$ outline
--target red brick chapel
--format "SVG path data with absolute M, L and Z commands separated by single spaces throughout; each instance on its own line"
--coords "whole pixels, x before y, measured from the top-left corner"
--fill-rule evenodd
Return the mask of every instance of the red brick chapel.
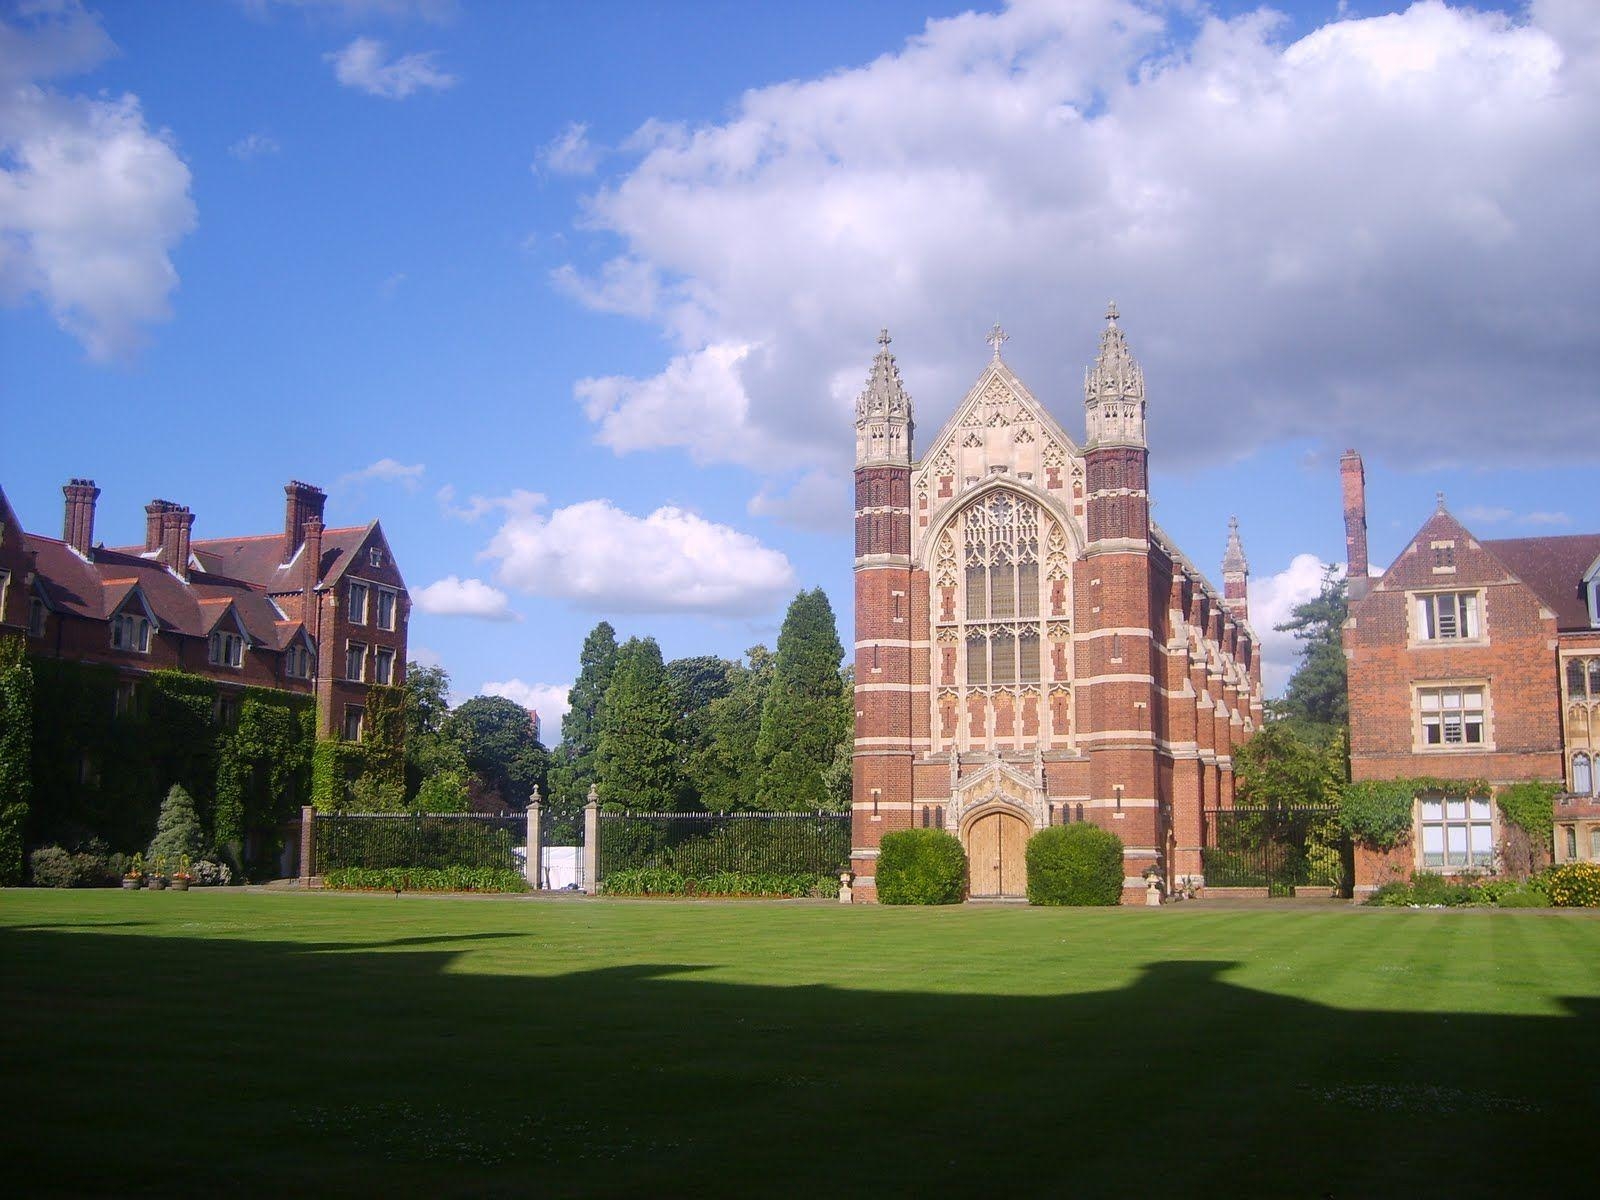
M 1124 843 L 1124 901 L 1143 898 L 1152 871 L 1166 889 L 1201 883 L 1205 811 L 1233 803 L 1232 752 L 1262 721 L 1259 649 L 1247 612 L 1247 566 L 1234 524 L 1230 528 L 1220 593 L 1150 517 L 1145 382 L 1112 305 L 1085 383 L 1085 439 L 1080 446 L 1005 363 L 999 326 L 989 336 L 994 351 L 969 392 L 920 458 L 913 453 L 913 406 L 884 332 L 856 411 L 855 701 L 852 862 L 858 899 L 875 899 L 874 864 L 883 834 L 912 827 L 942 827 L 958 837 L 967 851 L 971 897 L 1020 898 L 1026 894 L 1025 842 L 1048 825 L 1086 820 L 1114 831 Z

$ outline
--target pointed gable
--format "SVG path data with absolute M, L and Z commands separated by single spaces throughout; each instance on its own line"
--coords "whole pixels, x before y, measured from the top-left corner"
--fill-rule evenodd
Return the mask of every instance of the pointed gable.
M 1487 549 L 1442 504 L 1438 507 L 1373 587 L 1373 591 L 1399 591 L 1425 589 L 1447 589 L 1454 585 L 1481 585 L 1513 582 L 1514 578 L 1502 561 Z

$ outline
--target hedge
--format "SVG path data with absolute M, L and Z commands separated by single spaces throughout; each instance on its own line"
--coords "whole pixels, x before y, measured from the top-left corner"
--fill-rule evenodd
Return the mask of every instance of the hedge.
M 1123 843 L 1118 836 L 1095 825 L 1080 822 L 1041 830 L 1029 840 L 1026 849 L 1028 901 L 1035 905 L 1114 906 L 1121 902 L 1124 876 Z
M 669 868 L 643 867 L 617 871 L 605 877 L 600 886 L 601 893 L 609 895 L 644 896 L 667 895 L 684 896 L 781 898 L 810 897 L 828 897 L 836 894 L 838 888 L 837 875 L 808 872 L 736 871 L 717 871 L 701 876 L 687 876 Z
M 490 868 L 453 866 L 446 868 L 344 868 L 331 871 L 322 877 L 323 888 L 337 890 L 426 891 L 463 891 L 509 893 L 528 891 L 527 881 L 520 872 Z
M 958 839 L 941 829 L 910 829 L 887 834 L 882 839 L 875 870 L 877 897 L 880 903 L 892 905 L 935 905 L 960 903 L 965 897 L 967 863 L 965 853 Z

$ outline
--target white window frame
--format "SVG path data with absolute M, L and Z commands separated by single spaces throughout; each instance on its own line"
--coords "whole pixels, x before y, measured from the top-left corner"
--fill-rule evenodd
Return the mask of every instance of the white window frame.
M 1412 704 L 1414 727 L 1414 747 L 1418 752 L 1435 753 L 1481 752 L 1492 750 L 1490 692 L 1487 682 L 1482 680 L 1454 681 L 1414 682 Z M 1460 738 L 1450 741 L 1449 714 L 1453 712 L 1459 714 Z M 1439 741 L 1429 741 L 1430 717 L 1437 717 L 1440 734 Z M 1472 722 L 1468 721 L 1468 713 L 1478 713 L 1476 742 L 1470 739 Z M 1475 693 L 1479 702 L 1476 707 L 1469 705 L 1468 698 Z M 1458 703 L 1450 705 L 1451 696 L 1458 697 Z M 1430 697 L 1437 698 L 1435 703 L 1429 704 Z
M 111 618 L 110 638 L 112 648 L 130 653 L 149 654 L 152 631 L 152 623 L 146 614 L 120 611 Z
M 395 651 L 391 648 L 385 647 L 376 647 L 373 653 L 374 665 L 374 683 L 378 685 L 391 685 L 394 680 Z
M 368 646 L 364 643 L 352 641 L 347 643 L 345 655 L 344 672 L 344 677 L 347 681 L 358 682 L 366 682 L 366 665 L 368 653 Z M 350 671 L 350 664 L 358 657 L 359 665 L 358 674 L 351 676 Z
M 1569 777 L 1572 793 L 1578 795 L 1594 795 L 1596 791 L 1596 756 L 1584 750 L 1574 751 L 1569 760 Z M 1583 770 L 1588 779 L 1580 783 L 1579 776 L 1579 759 L 1583 759 Z
M 392 631 L 396 628 L 398 608 L 398 592 L 393 589 L 376 587 L 376 604 L 374 610 L 374 622 L 377 628 L 387 631 Z M 386 604 L 388 609 L 386 622 L 384 612 Z
M 210 665 L 238 669 L 242 668 L 245 649 L 247 648 L 247 640 L 241 632 L 216 629 L 210 635 L 208 641 L 208 661 Z
M 346 704 L 344 711 L 344 715 L 341 733 L 343 740 L 358 743 L 364 740 L 365 712 L 365 707 L 361 705 Z M 354 737 L 350 736 L 352 725 L 354 719 Z
M 348 622 L 353 625 L 366 625 L 371 589 L 366 583 L 352 579 L 347 585 L 346 604 L 346 614 Z M 360 603 L 358 609 L 357 604 L 358 594 Z
M 370 567 L 375 568 L 382 568 L 384 564 L 384 552 L 381 546 L 369 546 L 368 551 L 368 562 Z
M 1421 870 L 1449 874 L 1493 871 L 1498 843 L 1498 826 L 1492 797 L 1445 796 L 1418 796 L 1415 807 L 1417 866 Z M 1482 831 L 1482 840 L 1475 836 Z
M 1410 593 L 1408 597 L 1410 615 L 1411 643 L 1415 646 L 1485 644 L 1489 640 L 1485 631 L 1486 594 L 1482 589 L 1453 589 Z M 1448 613 L 1443 609 L 1447 600 L 1452 602 Z M 1443 632 L 1453 628 L 1456 632 Z
M 11 575 L 8 570 L 0 569 L 0 623 L 4 622 Z

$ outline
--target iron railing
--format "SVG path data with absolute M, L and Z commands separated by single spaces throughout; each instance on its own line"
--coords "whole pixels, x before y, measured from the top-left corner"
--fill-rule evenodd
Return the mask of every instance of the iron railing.
M 316 814 L 314 831 L 315 873 L 322 874 L 341 868 L 450 867 L 454 866 L 522 870 L 526 838 L 526 819 L 522 814 L 436 813 L 420 814 L 363 813 L 355 814 Z
M 1292 896 L 1298 887 L 1329 888 L 1340 894 L 1348 894 L 1351 876 L 1351 846 L 1341 830 L 1336 806 L 1311 807 L 1243 807 L 1206 810 L 1206 840 L 1202 850 L 1202 866 L 1207 887 L 1265 887 L 1271 896 Z
M 849 813 L 820 812 L 650 813 L 600 812 L 599 873 L 601 880 L 618 871 L 642 868 L 667 869 L 692 879 L 728 872 L 835 874 L 848 868 L 851 842 Z

